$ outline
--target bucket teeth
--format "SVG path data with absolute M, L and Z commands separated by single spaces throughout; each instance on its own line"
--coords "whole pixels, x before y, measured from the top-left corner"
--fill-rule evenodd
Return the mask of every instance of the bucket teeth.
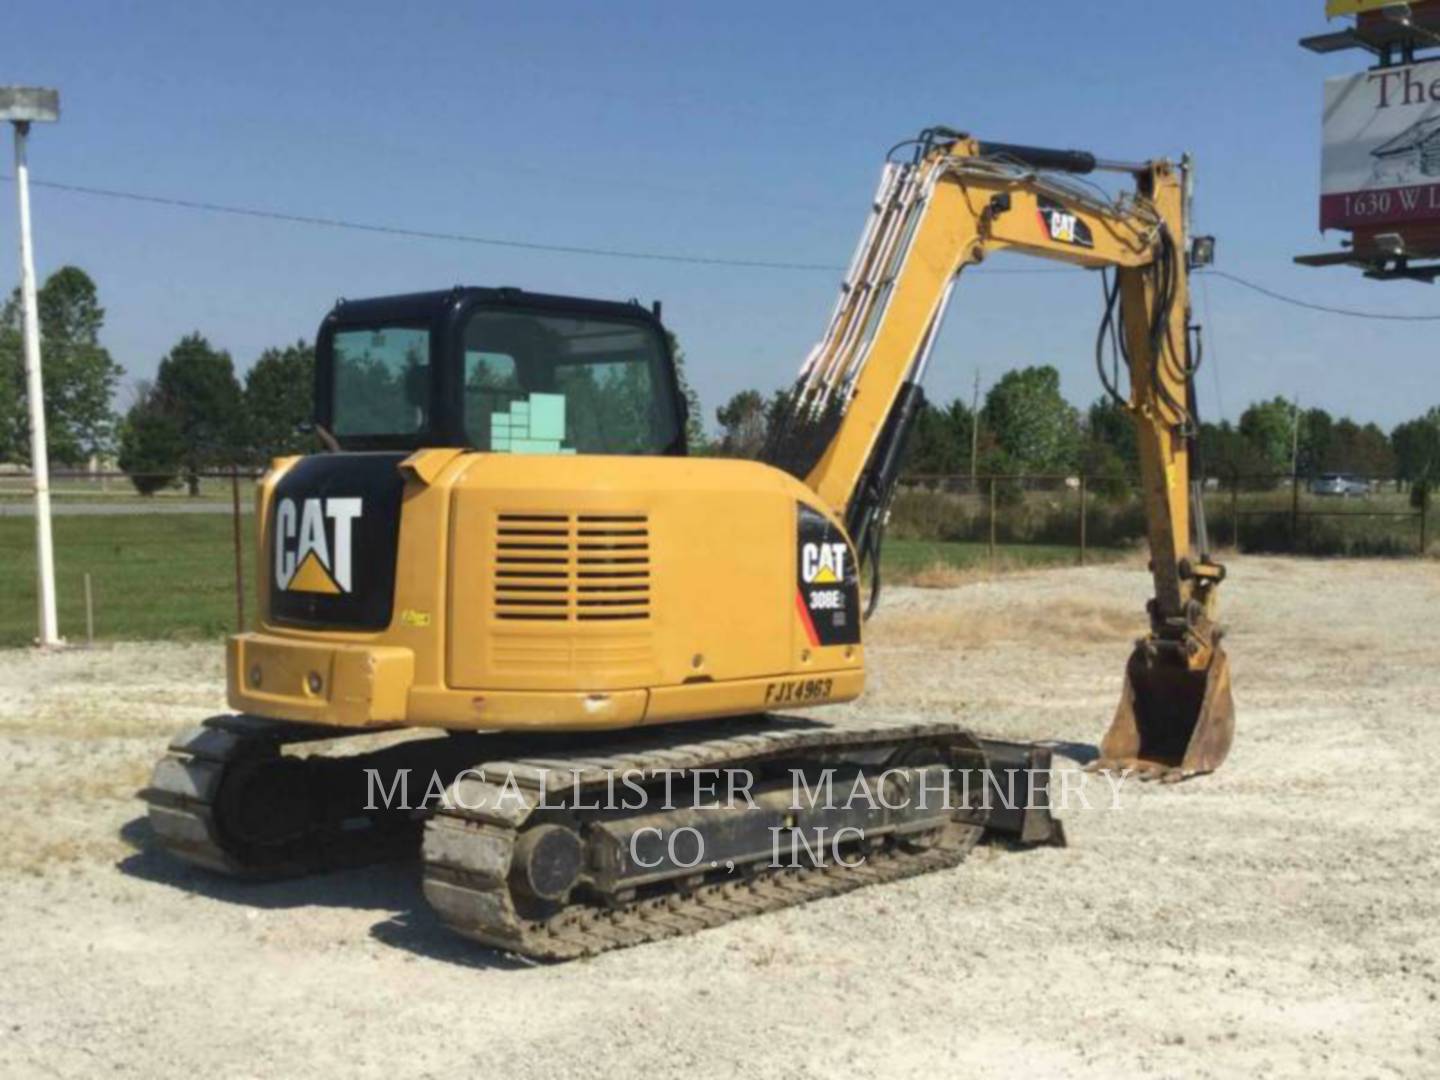
M 1209 665 L 1196 671 L 1145 648 L 1137 645 L 1127 664 L 1121 699 L 1113 720 L 1101 743 L 1099 758 L 1089 768 L 1110 771 L 1133 770 L 1139 778 L 1172 782 L 1216 770 L 1225 759 L 1233 740 L 1235 719 L 1228 657 L 1217 643 L 1213 648 Z

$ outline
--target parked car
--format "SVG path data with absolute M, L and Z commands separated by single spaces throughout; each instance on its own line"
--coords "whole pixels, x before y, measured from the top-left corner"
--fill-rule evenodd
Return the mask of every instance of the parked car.
M 1332 473 L 1320 475 L 1311 482 L 1311 494 L 1323 496 L 1345 496 L 1369 494 L 1371 489 L 1368 480 L 1344 474 Z

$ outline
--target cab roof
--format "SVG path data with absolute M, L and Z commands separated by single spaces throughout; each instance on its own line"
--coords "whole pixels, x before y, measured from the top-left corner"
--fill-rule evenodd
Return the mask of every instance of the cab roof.
M 512 287 L 457 286 L 448 289 L 359 299 L 339 299 L 326 318 L 326 324 L 364 324 L 401 319 L 430 322 L 446 316 L 453 316 L 473 306 L 508 306 L 569 312 L 579 315 L 601 315 L 617 318 L 637 319 L 659 325 L 658 314 L 634 300 L 624 302 L 532 292 Z

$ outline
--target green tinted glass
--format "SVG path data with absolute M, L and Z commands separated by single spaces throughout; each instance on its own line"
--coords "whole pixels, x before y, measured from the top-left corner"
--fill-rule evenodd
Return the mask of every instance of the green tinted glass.
M 429 331 L 423 328 L 396 326 L 336 331 L 333 342 L 334 368 L 334 432 L 338 435 L 413 435 L 427 428 L 429 400 Z

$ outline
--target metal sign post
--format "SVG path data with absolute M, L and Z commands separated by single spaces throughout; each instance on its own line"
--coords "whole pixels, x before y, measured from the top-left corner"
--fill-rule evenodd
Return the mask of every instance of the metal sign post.
M 58 92 L 52 89 L 7 87 L 0 89 L 0 120 L 9 120 L 14 127 L 15 171 L 19 219 L 23 336 L 30 428 L 31 462 L 35 505 L 39 620 L 38 645 L 46 647 L 63 645 L 58 629 L 43 386 L 30 214 L 26 150 L 30 125 L 34 122 L 55 122 L 59 116 Z

